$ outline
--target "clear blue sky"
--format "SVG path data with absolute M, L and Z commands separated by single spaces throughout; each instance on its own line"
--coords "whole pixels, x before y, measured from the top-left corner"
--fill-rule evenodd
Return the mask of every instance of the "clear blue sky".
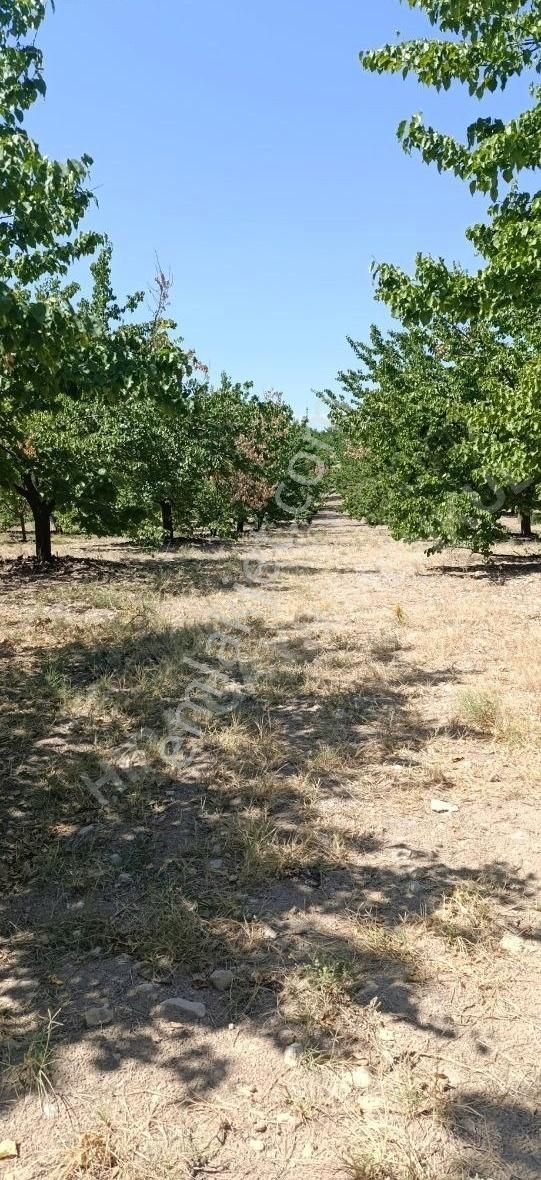
M 459 88 L 439 97 L 409 81 L 365 75 L 358 64 L 358 50 L 393 38 L 397 29 L 410 36 L 426 29 L 422 16 L 391 0 L 57 0 L 56 13 L 48 18 L 40 39 L 46 55 L 47 99 L 32 115 L 31 128 L 46 151 L 61 158 L 89 152 L 94 158 L 93 180 L 100 206 L 91 219 L 113 239 L 115 283 L 121 295 L 151 283 L 155 251 L 174 277 L 173 310 L 185 339 L 217 377 L 223 368 L 239 379 L 254 379 L 257 389 L 280 388 L 297 410 L 318 411 L 311 389 L 331 385 L 338 368 L 350 363 L 346 334 L 362 339 L 372 321 L 386 322 L 385 310 L 373 301 L 370 262 L 387 258 L 410 268 L 417 249 L 468 261 L 463 232 L 480 211 L 464 186 L 403 155 L 394 135 L 399 119 L 420 109 L 440 126 L 459 133 L 469 117 L 482 113 Z

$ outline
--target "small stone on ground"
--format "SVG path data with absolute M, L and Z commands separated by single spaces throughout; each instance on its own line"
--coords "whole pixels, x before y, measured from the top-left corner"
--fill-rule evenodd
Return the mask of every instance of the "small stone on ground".
M 191 1016 L 202 1019 L 206 1014 L 206 1006 L 202 1003 L 191 1001 L 182 997 L 172 997 L 162 1002 L 158 1007 L 156 1011 L 158 1016 L 168 1020 L 181 1022 L 184 1016 Z
M 210 976 L 210 981 L 215 989 L 220 992 L 225 992 L 230 988 L 234 980 L 234 976 L 232 971 L 225 969 L 215 969 Z
M 303 1056 L 303 1047 L 299 1042 L 294 1042 L 287 1047 L 284 1054 L 284 1059 L 288 1068 L 294 1068 L 298 1066 Z
M 112 1011 L 107 1007 L 103 1006 L 101 1007 L 93 1007 L 86 1010 L 84 1014 L 84 1020 L 87 1028 L 92 1029 L 110 1024 L 114 1019 Z

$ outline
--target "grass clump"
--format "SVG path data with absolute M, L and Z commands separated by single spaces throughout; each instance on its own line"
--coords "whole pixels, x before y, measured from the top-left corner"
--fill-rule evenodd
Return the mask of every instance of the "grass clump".
M 54 1171 L 52 1180 L 100 1180 L 119 1175 L 119 1158 L 113 1145 L 113 1136 L 109 1127 L 105 1126 L 101 1129 L 84 1132 L 79 1138 L 76 1144 L 67 1151 L 62 1161 Z
M 131 953 L 138 955 L 161 973 L 163 969 L 184 966 L 191 970 L 202 970 L 210 963 L 217 941 L 212 935 L 211 925 L 199 913 L 197 903 L 188 898 L 181 889 L 173 885 L 151 888 L 142 903 L 132 915 L 125 937 Z
M 395 657 L 402 647 L 402 639 L 395 627 L 388 629 L 382 629 L 378 636 L 373 641 L 371 652 L 372 659 L 381 663 L 388 663 Z M 403 621 L 396 616 L 398 624 Z
M 382 1125 L 379 1129 L 374 1128 L 366 1143 L 346 1155 L 343 1162 L 343 1172 L 349 1180 L 443 1180 L 449 1172 L 427 1158 L 422 1151 L 418 1151 L 416 1147 L 406 1134 L 396 1134 L 391 1130 Z
M 470 952 L 478 948 L 488 948 L 495 945 L 500 930 L 494 907 L 485 889 L 476 882 L 468 882 L 459 884 L 450 895 L 444 897 L 440 905 L 427 919 L 427 925 L 449 945 L 459 950 Z
M 320 870 L 329 865 L 329 857 L 314 834 L 302 828 L 296 831 L 280 830 L 264 809 L 254 809 L 228 818 L 223 835 L 225 848 L 234 868 L 235 874 L 241 884 L 250 885 L 273 878 L 280 879 L 299 875 L 310 869 Z
M 309 1035 L 316 1037 L 326 1033 L 339 1034 L 348 1022 L 352 996 L 361 979 L 360 965 L 352 958 L 322 953 L 289 975 L 284 981 L 281 1003 L 281 1007 L 288 1020 L 301 1024 Z
M 42 1104 L 54 1091 L 52 1077 L 54 1065 L 54 1056 L 53 1037 L 56 1029 L 61 1026 L 57 1019 L 58 1013 L 52 1014 L 49 1010 L 47 1015 L 29 1041 L 25 1049 L 21 1060 L 17 1062 L 9 1062 L 4 1074 L 4 1085 L 6 1089 L 18 1092 L 36 1093 Z
M 406 928 L 396 928 L 388 926 L 384 923 L 361 912 L 353 916 L 353 935 L 356 954 L 362 955 L 364 963 L 372 968 L 388 965 L 403 967 L 406 978 L 420 981 L 425 977 L 419 949 L 407 938 Z
M 469 690 L 461 694 L 459 701 L 459 708 L 460 718 L 482 732 L 493 734 L 501 723 L 502 715 L 501 701 L 494 694 L 484 691 Z
M 109 1117 L 101 1116 L 101 1122 L 79 1134 L 76 1140 L 63 1152 L 57 1165 L 50 1175 L 50 1180 L 185 1180 L 194 1180 L 197 1176 L 222 1175 L 222 1169 L 213 1166 L 225 1143 L 230 1127 L 229 1120 L 222 1116 L 214 1119 L 215 1133 L 207 1133 L 204 1117 L 205 1111 L 193 1103 L 201 1122 L 201 1133 L 195 1134 L 186 1128 L 181 1118 L 174 1127 L 163 1121 L 154 1104 L 135 1120 L 132 1111 L 126 1108 L 114 1124 Z
M 191 972 L 204 972 L 215 962 L 228 963 L 253 950 L 257 942 L 256 932 L 252 924 L 234 915 L 239 909 L 225 883 L 203 889 L 197 900 L 191 897 L 188 890 L 172 883 L 150 887 L 142 903 L 133 910 L 118 939 L 123 949 L 145 962 L 158 978 L 167 975 L 179 967 Z
M 480 733 L 493 737 L 497 741 L 513 746 L 527 745 L 532 741 L 533 733 L 531 717 L 526 709 L 526 720 L 514 714 L 510 708 L 504 706 L 500 698 L 490 692 L 469 690 L 461 694 L 459 701 L 459 719 L 467 723 Z

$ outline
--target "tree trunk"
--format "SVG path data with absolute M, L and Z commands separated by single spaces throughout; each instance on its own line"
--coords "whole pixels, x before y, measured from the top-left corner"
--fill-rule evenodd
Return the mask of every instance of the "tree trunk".
M 242 535 L 244 531 L 244 521 L 242 520 L 237 520 L 236 531 L 237 531 L 237 535 Z
M 22 485 L 15 490 L 26 500 L 31 510 L 34 522 L 35 536 L 36 558 L 40 561 L 50 562 L 52 558 L 51 529 L 51 516 L 53 504 L 46 501 L 35 485 L 31 476 L 27 474 L 24 476 Z
M 162 516 L 162 525 L 164 533 L 172 542 L 174 539 L 174 526 L 172 508 L 172 504 L 170 500 L 162 500 L 160 504 Z
M 532 530 L 532 519 L 530 514 L 521 514 L 520 520 L 521 526 L 521 536 L 526 539 L 532 539 L 533 535 Z
M 36 556 L 38 560 L 49 562 L 52 560 L 51 526 L 50 507 L 45 501 L 35 507 L 31 505 L 34 518 L 36 546 Z
M 23 543 L 27 542 L 26 524 L 24 512 L 21 511 L 19 514 L 19 519 L 21 530 Z

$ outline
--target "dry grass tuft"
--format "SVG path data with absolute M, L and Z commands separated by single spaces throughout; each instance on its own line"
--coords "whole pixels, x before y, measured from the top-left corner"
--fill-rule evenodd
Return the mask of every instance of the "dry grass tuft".
M 388 629 L 382 629 L 379 634 L 374 639 L 372 644 L 371 653 L 372 659 L 383 663 L 387 663 L 391 661 L 401 649 L 402 645 L 402 638 L 397 629 L 395 627 Z
M 213 725 L 206 735 L 207 745 L 215 757 L 227 758 L 227 772 L 248 781 L 263 774 L 269 774 L 279 769 L 287 758 L 287 747 L 276 722 L 266 715 L 259 719 L 242 719 L 237 713 L 233 713 L 222 725 Z
M 297 826 L 296 830 L 278 827 L 265 809 L 252 808 L 230 817 L 226 820 L 222 834 L 225 850 L 234 868 L 235 874 L 241 884 L 250 885 L 273 878 L 278 879 L 299 875 L 309 869 L 322 870 L 340 862 L 342 851 L 339 841 L 325 847 L 311 828 Z
M 501 934 L 500 924 L 494 905 L 485 887 L 475 882 L 467 882 L 457 886 L 452 893 L 444 897 L 437 909 L 426 919 L 427 926 L 445 940 L 447 944 L 458 950 L 470 953 L 477 950 L 488 949 L 495 946 L 498 938 Z
M 28 1042 L 22 1058 L 19 1062 L 9 1062 L 4 1071 L 3 1086 L 9 1091 L 35 1092 L 42 1103 L 54 1093 L 53 1074 L 55 1052 L 52 1041 L 55 1030 L 61 1026 L 57 1018 L 59 1011 L 54 1014 L 49 1011 L 39 1027 Z
M 305 965 L 288 974 L 284 981 L 280 1004 L 283 1013 L 289 1021 L 300 1024 L 310 1037 L 317 1037 L 329 1032 L 336 1035 L 343 1031 L 353 1015 L 350 1011 L 353 993 L 359 984 L 362 973 L 359 963 L 354 959 L 323 952 Z
M 370 1142 L 346 1155 L 343 1162 L 343 1170 L 349 1180 L 442 1180 L 448 1172 L 442 1170 L 440 1164 L 427 1159 L 415 1149 L 412 1143 L 400 1142 L 391 1129 L 382 1127 L 379 1135 Z
M 359 755 L 356 747 L 349 749 L 345 746 L 340 747 L 328 742 L 322 742 L 313 753 L 308 756 L 305 763 L 306 771 L 311 775 L 340 776 L 358 773 Z
M 454 1101 L 447 1077 L 442 1073 L 435 1072 L 430 1074 L 423 1073 L 407 1058 L 391 1072 L 386 1092 L 386 1099 L 390 1108 L 401 1113 L 410 1125 L 413 1119 L 429 1118 L 435 1126 L 448 1127 L 452 1126 L 454 1111 Z
M 88 1131 L 83 1133 L 76 1144 L 66 1152 L 65 1157 L 52 1174 L 51 1180 L 112 1180 L 112 1174 L 116 1176 L 124 1174 L 120 1169 L 120 1162 L 113 1145 L 113 1134 L 108 1126 L 102 1130 Z
M 50 1180 L 193 1180 L 197 1177 L 222 1174 L 222 1169 L 215 1166 L 231 1130 L 231 1124 L 223 1110 L 211 1103 L 193 1102 L 191 1110 L 196 1117 L 194 1127 L 184 1113 L 177 1112 L 174 1122 L 167 1118 L 167 1110 L 154 1095 L 147 1108 L 139 1109 L 137 1119 L 130 1103 L 123 1101 L 114 1122 L 103 1114 L 99 1124 L 79 1135 L 75 1143 L 66 1150 L 50 1176 Z
M 403 967 L 406 978 L 420 982 L 426 978 L 426 972 L 423 962 L 422 952 L 408 936 L 406 927 L 392 927 L 374 917 L 360 911 L 353 915 L 352 928 L 352 935 L 355 952 L 363 957 L 364 963 L 372 968 L 382 964 L 395 964 Z
M 173 884 L 165 884 L 149 889 L 143 901 L 132 913 L 126 925 L 124 936 L 124 945 L 154 968 L 158 977 L 177 966 L 190 970 L 201 970 L 208 966 L 214 954 L 220 952 L 224 955 L 227 949 L 213 927 L 211 920 L 200 913 L 197 902 L 186 895 L 183 889 Z
M 530 721 L 519 723 L 517 715 L 513 715 L 503 703 L 501 699 L 493 694 L 482 690 L 477 691 L 472 689 L 462 693 L 459 699 L 459 719 L 466 722 L 479 732 L 491 736 L 496 740 L 511 745 L 522 743 L 529 738 Z
M 487 733 L 494 733 L 501 717 L 501 702 L 498 697 L 486 691 L 469 689 L 461 694 L 459 701 L 459 714 L 462 719 L 481 731 Z

